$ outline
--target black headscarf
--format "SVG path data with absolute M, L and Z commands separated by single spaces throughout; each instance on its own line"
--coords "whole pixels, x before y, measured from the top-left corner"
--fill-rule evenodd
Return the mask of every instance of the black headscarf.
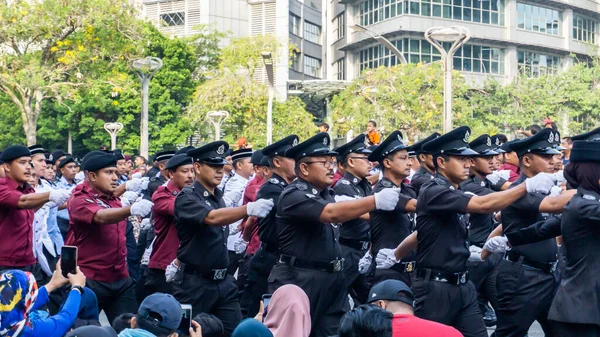
M 580 187 L 593 192 L 600 194 L 600 163 L 596 162 L 571 162 L 564 167 L 564 176 L 567 181 L 567 189 L 576 189 Z

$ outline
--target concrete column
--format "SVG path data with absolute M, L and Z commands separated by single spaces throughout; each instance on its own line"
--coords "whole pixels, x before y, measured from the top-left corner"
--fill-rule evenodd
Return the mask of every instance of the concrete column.
M 505 0 L 504 19 L 504 25 L 506 28 L 505 32 L 505 36 L 504 36 L 506 40 L 510 41 L 514 40 L 517 35 L 518 16 L 517 5 L 517 0 Z
M 518 75 L 518 67 L 517 63 L 518 63 L 517 46 L 510 46 L 506 49 L 506 53 L 504 58 L 505 64 L 505 72 L 506 84 L 512 82 Z

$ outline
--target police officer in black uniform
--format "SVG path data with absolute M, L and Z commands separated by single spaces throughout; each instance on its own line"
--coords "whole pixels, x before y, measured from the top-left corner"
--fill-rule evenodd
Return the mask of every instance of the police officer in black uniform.
M 385 188 L 399 188 L 401 193 L 398 204 L 393 211 L 371 211 L 371 225 L 372 255 L 377 256 L 381 250 L 386 249 L 393 252 L 396 247 L 413 232 L 415 225 L 416 200 L 417 196 L 415 191 L 402 181 L 410 174 L 411 164 L 407 148 L 400 131 L 393 131 L 369 156 L 369 160 L 379 162 L 382 170 L 383 178 L 374 186 L 374 193 L 378 192 Z M 371 267 L 373 272 L 372 283 L 375 284 L 388 279 L 400 280 L 410 286 L 412 277 L 416 269 L 415 254 L 411 253 L 403 257 L 401 263 L 395 263 L 390 269 L 375 269 L 374 263 Z
M 228 225 L 247 216 L 265 217 L 272 208 L 273 202 L 269 200 L 259 200 L 240 207 L 226 208 L 222 196 L 222 192 L 217 188 L 224 174 L 223 167 L 226 163 L 224 155 L 228 148 L 228 143 L 221 141 L 217 141 L 187 152 L 193 158 L 196 181 L 191 187 L 186 187 L 176 196 L 174 214 L 180 245 L 176 256 L 183 265 L 173 288 L 173 294 L 179 302 L 191 304 L 194 313 L 204 312 L 213 314 L 223 321 L 226 336 L 230 336 L 242 318 L 237 292 L 238 290 L 233 276 L 227 274 L 228 258 L 227 242 L 228 232 Z
M 432 180 L 435 173 L 435 167 L 433 162 L 433 158 L 432 154 L 427 152 L 423 150 L 423 145 L 428 142 L 440 136 L 440 133 L 435 132 L 426 138 L 414 144 L 408 148 L 408 152 L 414 152 L 421 166 L 414 174 L 411 180 L 411 185 L 417 194 L 418 195 L 422 185 Z
M 532 323 L 537 320 L 546 334 L 551 337 L 552 333 L 547 320 L 549 309 L 557 286 L 553 275 L 557 257 L 557 245 L 555 239 L 548 239 L 543 241 L 517 247 L 508 253 L 505 260 L 501 262 L 498 268 L 497 285 L 497 297 L 498 303 L 496 312 L 498 320 L 496 331 L 496 337 L 522 337 L 527 333 Z M 548 193 L 528 193 L 502 211 L 502 226 L 504 233 L 510 233 L 527 227 L 537 222 L 546 220 L 554 214 L 561 213 L 565 205 L 574 193 L 567 191 L 556 197 L 547 196 Z M 519 156 L 521 176 L 511 185 L 511 189 L 519 185 L 528 178 L 541 172 L 552 173 L 554 165 L 554 155 L 561 153 L 553 148 L 555 133 L 552 129 L 546 129 L 528 138 L 513 143 L 509 146 Z
M 359 218 L 353 219 L 342 224 L 340 231 L 339 242 L 341 246 L 344 260 L 344 272 L 350 293 L 354 299 L 360 303 L 365 303 L 370 289 L 365 278 L 359 273 L 358 266 L 359 261 L 369 249 L 371 236 L 368 215 Z M 361 134 L 348 143 L 334 149 L 344 166 L 344 176 L 334 186 L 337 201 L 342 196 L 346 199 L 356 199 L 371 195 L 372 191 L 371 183 L 366 179 L 369 175 L 371 170 L 368 155 L 372 152 L 365 147 L 365 135 Z
M 267 293 L 268 287 L 268 278 L 273 267 L 277 262 L 277 253 L 278 241 L 276 223 L 276 206 L 275 206 L 267 216 L 258 220 L 258 235 L 262 244 L 250 261 L 247 282 L 241 300 L 242 311 L 245 317 L 254 317 L 258 312 L 262 295 Z M 272 174 L 271 178 L 262 185 L 257 195 L 257 199 L 272 199 L 276 205 L 282 192 L 296 177 L 294 170 L 294 159 L 285 156 L 285 152 L 298 144 L 298 136 L 290 135 L 266 147 L 262 151 L 263 155 L 267 157 Z
M 437 173 L 432 181 L 422 186 L 417 202 L 417 276 L 412 288 L 416 299 L 415 306 L 415 314 L 422 318 L 453 326 L 466 337 L 477 336 L 488 336 L 477 301 L 477 292 L 473 283 L 468 280 L 467 261 L 471 255 L 469 248 L 468 220 L 467 213 L 489 213 L 503 209 L 524 195 L 528 191 L 549 190 L 555 180 L 547 174 L 529 179 L 526 183 L 509 190 L 478 196 L 459 190 L 459 184 L 468 178 L 470 165 L 468 157 L 477 153 L 469 148 L 470 128 L 462 126 L 423 145 L 423 150 L 432 154 Z M 403 257 L 403 245 L 412 235 L 396 249 L 396 258 Z
M 280 257 L 269 278 L 269 291 L 273 292 L 283 284 L 294 284 L 302 288 L 309 297 L 312 328 L 310 336 L 318 337 L 335 335 L 341 319 L 349 307 L 348 295 L 344 273 L 344 262 L 338 241 L 340 224 L 359 217 L 375 209 L 392 210 L 398 202 L 399 190 L 386 189 L 372 196 L 350 201 L 335 202 L 333 189 L 329 188 L 333 180 L 335 163 L 333 157 L 338 154 L 329 150 L 330 138 L 327 133 L 321 133 L 286 151 L 286 156 L 295 158 L 295 170 L 298 178 L 285 188 L 280 196 L 277 207 L 277 223 Z

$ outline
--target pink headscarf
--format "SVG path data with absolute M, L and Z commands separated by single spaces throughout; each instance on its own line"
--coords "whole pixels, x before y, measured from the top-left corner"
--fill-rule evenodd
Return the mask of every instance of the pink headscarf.
M 273 334 L 274 337 L 308 337 L 311 330 L 310 303 L 306 294 L 302 289 L 295 285 L 284 285 L 276 290 L 273 294 L 270 302 L 267 315 L 264 323 Z

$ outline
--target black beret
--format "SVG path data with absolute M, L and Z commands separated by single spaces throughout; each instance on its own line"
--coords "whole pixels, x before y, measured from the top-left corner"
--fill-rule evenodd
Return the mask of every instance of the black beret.
M 172 150 L 165 150 L 167 151 L 162 151 L 155 154 L 155 160 L 161 162 L 159 161 L 169 160 L 175 155 L 176 151 Z
M 494 145 L 490 136 L 485 133 L 469 143 L 469 147 L 473 150 L 479 154 L 472 156 L 495 156 L 499 154 L 499 153 L 493 150 Z
M 49 160 L 56 161 L 60 158 L 66 155 L 66 153 L 62 150 L 56 150 L 50 155 Z
M 365 134 L 361 134 L 356 137 L 349 142 L 333 150 L 338 153 L 338 157 L 343 158 L 347 156 L 352 153 L 365 154 L 370 154 L 373 152 L 367 148 L 365 144 Z
M 113 149 L 113 154 L 117 161 L 120 160 L 124 160 L 125 158 L 121 149 L 115 149 L 114 151 Z
M 382 160 L 387 156 L 401 150 L 408 149 L 408 146 L 404 142 L 402 133 L 397 130 L 391 133 L 386 139 L 377 146 L 369 156 L 368 159 L 373 162 L 378 162 Z
M 517 153 L 518 157 L 522 157 L 524 155 L 529 153 L 536 154 L 552 155 L 561 153 L 555 149 L 554 146 L 555 131 L 548 128 L 546 128 L 531 137 L 525 138 L 511 144 L 510 148 Z
M 238 149 L 240 150 L 233 151 L 231 155 L 232 162 L 233 161 L 238 160 L 244 158 L 248 158 L 252 156 L 252 149 Z
M 44 148 L 40 145 L 33 145 L 28 147 L 30 151 L 32 156 L 38 154 L 44 154 L 45 152 Z
M 13 160 L 23 157 L 28 157 L 32 156 L 30 151 L 26 146 L 22 145 L 13 145 L 8 147 L 4 150 L 0 156 L 0 161 L 7 163 Z
M 477 155 L 478 153 L 469 148 L 469 139 L 471 131 L 469 127 L 465 126 L 461 126 L 424 144 L 422 150 L 428 153 L 434 154 L 443 154 L 459 156 L 470 156 Z
M 571 137 L 573 141 L 583 140 L 590 141 L 596 140 L 600 140 L 600 127 L 599 127 L 595 129 L 586 133 L 585 133 Z
M 328 133 L 323 132 L 316 135 L 301 143 L 294 147 L 289 148 L 286 152 L 284 156 L 298 160 L 305 157 L 320 156 L 328 155 L 335 156 L 339 153 L 329 150 L 330 141 L 330 137 Z
M 600 141 L 593 141 L 579 140 L 573 142 L 570 156 L 569 161 L 574 163 L 577 162 L 600 162 Z
M 192 146 L 188 146 L 181 149 L 174 153 L 176 154 L 174 155 L 185 154 L 187 155 L 187 151 L 188 152 L 195 149 L 196 148 Z
M 434 133 L 412 145 L 407 149 L 410 152 L 414 152 L 415 155 L 418 155 L 422 153 L 426 153 L 422 148 L 424 144 L 440 136 L 440 133 L 436 132 L 434 132 Z
M 193 164 L 192 158 L 188 156 L 185 154 L 174 155 L 171 159 L 169 159 L 165 167 L 165 169 L 170 170 L 175 170 L 177 167 L 185 165 L 189 165 Z
M 93 151 L 84 157 L 83 164 L 83 170 L 88 171 L 97 171 L 104 168 L 109 167 L 116 167 L 116 163 L 117 161 L 116 157 L 112 153 L 108 153 L 99 151 Z
M 299 140 L 298 136 L 294 135 L 290 135 L 272 144 L 265 147 L 262 151 L 264 155 L 270 158 L 277 156 L 284 156 L 287 150 L 298 145 Z
M 75 162 L 75 159 L 71 156 L 67 156 L 67 157 L 61 160 L 58 165 L 58 169 L 62 168 L 63 167 L 67 164 L 73 162 Z
M 213 165 L 225 165 L 229 163 L 225 159 L 229 146 L 225 141 L 216 141 L 186 152 L 195 162 L 201 162 Z

